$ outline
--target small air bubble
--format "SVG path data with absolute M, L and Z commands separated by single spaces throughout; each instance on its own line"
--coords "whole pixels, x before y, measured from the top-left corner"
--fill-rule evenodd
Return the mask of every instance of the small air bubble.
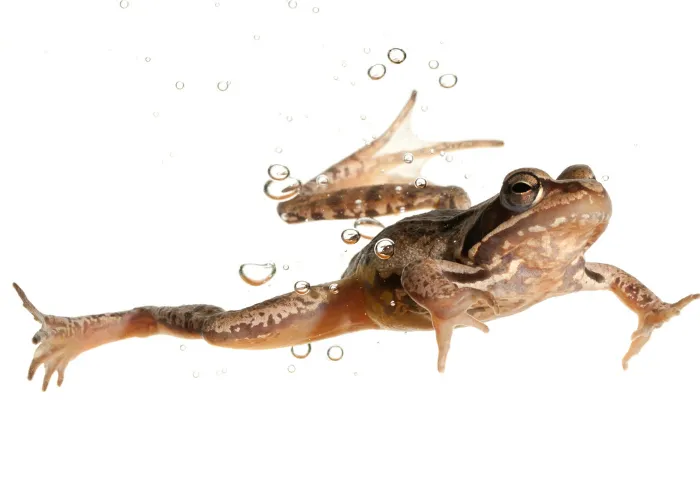
M 153 116 L 157 118 L 158 116 L 159 118 L 159 112 L 153 112 Z
M 219 1 L 218 3 L 217 1 L 214 5 L 216 6 L 214 7 L 219 7 L 220 5 Z
M 607 181 L 609 180 L 609 176 L 608 175 L 604 175 L 603 177 L 602 175 L 602 179 L 603 181 Z
M 394 307 L 396 306 L 396 302 L 393 300 L 390 301 L 390 306 Z
M 121 0 L 119 3 L 119 6 L 123 9 L 124 9 L 128 8 L 130 4 L 129 1 L 125 0 Z
M 384 229 L 384 225 L 380 222 L 372 218 L 368 217 L 361 217 L 355 221 L 354 228 L 359 232 L 361 236 L 368 239 L 372 239 L 377 235 Z
M 445 160 L 448 162 L 452 162 L 453 160 L 453 156 L 451 154 L 447 154 L 445 157 Z
M 392 63 L 399 64 L 405 61 L 406 57 L 406 52 L 399 48 L 393 48 L 388 51 L 387 57 Z
M 421 109 L 424 113 L 425 112 L 429 109 L 427 105 L 423 105 L 422 107 L 421 105 Z
M 279 181 L 284 180 L 288 177 L 290 173 L 289 169 L 285 166 L 280 164 L 271 164 L 268 169 L 268 174 L 271 179 Z
M 181 344 L 180 346 L 180 350 L 183 351 L 185 351 L 187 347 L 185 346 L 187 345 Z
M 427 185 L 427 180 L 423 178 L 417 178 L 414 183 L 415 187 L 418 188 L 425 188 Z
M 303 359 L 309 356 L 311 352 L 312 348 L 310 342 L 309 344 L 292 346 L 291 348 L 291 352 L 294 357 L 298 359 Z M 305 347 L 305 351 L 300 350 Z
M 294 0 L 290 0 L 288 3 L 289 8 L 291 9 L 295 9 L 297 6 L 297 2 Z
M 295 292 L 300 295 L 304 295 L 308 293 L 309 292 L 311 287 L 309 283 L 305 281 L 299 281 L 295 283 L 294 288 Z
M 342 359 L 344 354 L 343 348 L 337 345 L 334 345 L 329 348 L 327 352 L 327 357 L 332 361 L 338 361 Z
M 289 373 L 293 373 L 297 370 L 296 369 L 295 365 L 289 365 L 287 369 Z
M 457 82 L 457 78 L 456 75 L 452 74 L 446 74 L 439 77 L 439 84 L 444 88 L 451 88 L 455 86 Z
M 226 91 L 229 87 L 230 82 L 226 81 L 219 81 L 217 84 L 217 89 L 220 91 Z
M 286 120 L 289 122 L 293 121 L 293 117 L 291 116 L 286 116 Z
M 279 154 L 283 152 L 283 149 L 280 147 L 276 147 L 275 150 L 275 152 Z
M 200 375 L 198 371 L 194 371 L 193 370 L 192 375 L 195 379 L 200 377 L 198 376 Z
M 343 67 L 347 67 L 347 62 L 343 60 L 341 63 L 342 68 Z
M 264 186 L 264 193 L 270 198 L 274 200 L 286 200 L 295 197 L 301 189 L 301 182 L 295 178 L 288 177 L 283 181 L 278 181 L 268 180 Z
M 377 256 L 378 257 L 383 260 L 386 260 L 390 258 L 394 255 L 394 248 L 395 244 L 391 239 L 385 238 L 380 240 L 375 244 L 374 251 Z
M 441 152 L 439 153 L 441 157 L 445 157 L 446 153 L 444 150 L 443 151 L 439 151 Z
M 181 81 L 177 81 L 175 85 L 176 89 L 180 90 L 184 89 L 185 83 Z
M 284 266 L 283 264 L 283 270 L 289 270 L 289 265 L 285 264 Z
M 439 66 L 439 62 L 436 60 L 430 60 L 428 64 L 430 69 L 437 69 Z
M 414 157 L 412 153 L 405 153 L 403 157 L 403 161 L 406 163 L 412 163 L 414 159 Z
M 345 229 L 341 234 L 342 241 L 348 244 L 356 244 L 360 239 L 360 234 L 357 230 L 353 229 Z
M 386 67 L 382 64 L 375 64 L 369 68 L 368 72 L 368 76 L 373 80 L 378 80 L 384 77 L 386 73 Z
M 239 275 L 243 281 L 252 286 L 259 286 L 269 281 L 276 273 L 276 265 L 270 262 L 270 263 L 261 264 L 249 263 L 244 264 L 239 267 Z
M 319 13 L 320 9 L 318 7 L 314 7 L 312 10 L 313 13 Z
M 222 374 L 226 374 L 227 372 L 227 368 L 225 367 L 221 369 Z
M 370 48 L 365 48 L 363 49 L 365 54 L 370 54 L 371 50 Z
M 332 77 L 334 78 L 333 79 L 337 81 L 338 79 L 339 81 L 339 77 L 336 75 Z
M 149 57 L 145 57 L 145 62 L 150 62 L 151 60 L 151 58 Z
M 323 187 L 328 186 L 329 182 L 329 178 L 325 175 L 321 174 L 317 176 L 316 181 L 317 185 Z
M 260 35 L 256 34 L 253 37 L 255 41 L 260 40 Z
M 361 120 L 366 120 L 366 116 L 364 115 L 362 115 L 360 116 Z
M 333 283 L 329 285 L 329 291 L 333 294 L 338 294 L 339 290 L 339 287 L 337 283 Z

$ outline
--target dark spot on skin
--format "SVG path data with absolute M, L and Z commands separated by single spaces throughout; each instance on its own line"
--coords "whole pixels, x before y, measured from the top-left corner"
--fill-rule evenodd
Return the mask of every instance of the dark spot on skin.
M 491 274 L 487 269 L 482 269 L 470 274 L 465 273 L 449 272 L 443 272 L 443 276 L 452 282 L 457 283 L 472 283 L 484 280 L 488 278 Z
M 274 323 L 273 315 L 271 314 L 270 313 L 267 319 L 267 324 L 269 325 L 273 325 Z
M 367 209 L 365 212 L 368 217 L 375 217 L 379 216 L 379 212 L 377 210 L 373 209 Z
M 335 220 L 336 219 L 346 219 L 345 212 L 344 208 L 340 210 L 336 210 L 333 212 Z
M 375 202 L 382 200 L 381 191 L 383 187 L 384 186 L 380 185 L 379 186 L 375 186 L 370 188 L 367 192 L 365 196 L 365 201 Z
M 282 315 L 283 314 L 279 313 L 277 314 L 277 318 L 281 320 L 282 319 Z
M 339 195 L 338 193 L 334 193 L 334 194 L 329 195 L 327 199 L 327 204 L 330 206 L 338 206 L 343 204 L 344 200 L 343 196 Z
M 259 312 L 259 315 L 262 317 L 266 316 L 265 315 L 265 313 L 263 312 Z
M 319 294 L 318 290 L 312 289 L 309 293 L 309 297 L 313 299 L 314 299 L 318 298 L 320 294 Z M 307 305 L 313 304 L 312 303 L 312 302 L 307 303 Z
M 387 203 L 386 208 L 386 212 L 387 214 L 391 214 L 393 213 L 393 209 L 391 204 L 389 203 Z
M 324 214 L 321 212 L 314 212 L 310 215 L 312 219 L 317 221 L 319 220 L 323 220 L 324 218 Z
M 603 283 L 605 280 L 604 276 L 598 273 L 587 268 L 584 268 L 584 273 L 591 279 L 598 283 Z

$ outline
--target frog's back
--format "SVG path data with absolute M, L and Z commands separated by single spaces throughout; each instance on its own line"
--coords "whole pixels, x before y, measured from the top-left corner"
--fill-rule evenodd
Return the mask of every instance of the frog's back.
M 453 260 L 456 246 L 461 245 L 465 224 L 471 214 L 471 210 L 439 209 L 403 219 L 383 230 L 352 259 L 342 277 L 357 275 L 366 277 L 370 274 L 378 273 L 383 276 L 391 274 L 400 274 L 402 269 L 408 264 L 416 260 L 428 257 L 439 259 Z M 374 252 L 375 244 L 382 239 L 389 239 L 394 242 L 394 253 L 392 257 L 385 260 L 378 257 Z

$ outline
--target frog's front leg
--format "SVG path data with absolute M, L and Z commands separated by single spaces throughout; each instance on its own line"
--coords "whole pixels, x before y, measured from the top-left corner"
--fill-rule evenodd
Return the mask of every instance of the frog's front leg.
M 486 334 L 489 329 L 485 324 L 472 316 L 468 311 L 489 308 L 498 315 L 498 306 L 492 294 L 469 286 L 470 284 L 484 279 L 485 270 L 449 261 L 429 259 L 423 259 L 407 265 L 402 272 L 402 286 L 412 299 L 430 312 L 438 346 L 438 372 L 444 372 L 453 330 L 456 326 L 474 326 Z
M 674 303 L 667 303 L 658 298 L 655 294 L 638 280 L 622 270 L 611 265 L 596 263 L 587 263 L 582 281 L 583 290 L 609 290 L 615 293 L 624 304 L 638 315 L 638 328 L 632 335 L 630 348 L 622 360 L 623 369 L 627 369 L 630 358 L 639 353 L 642 348 L 649 340 L 653 331 L 671 318 L 678 315 L 683 308 L 693 301 L 700 298 L 700 294 L 691 294 Z

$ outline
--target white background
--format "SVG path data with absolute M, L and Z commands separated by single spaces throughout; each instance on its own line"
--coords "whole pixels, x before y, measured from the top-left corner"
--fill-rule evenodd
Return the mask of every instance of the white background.
M 431 2 L 299 0 L 294 10 L 284 1 L 132 1 L 125 10 L 115 1 L 35 1 L 4 4 L 0 19 L 0 183 L 2 348 L 0 352 L 2 498 L 602 498 L 698 498 L 700 303 L 658 331 L 625 373 L 619 364 L 637 320 L 610 292 L 582 293 L 552 300 L 524 313 L 492 323 L 490 335 L 467 329 L 456 334 L 444 376 L 436 373 L 436 347 L 432 332 L 362 332 L 315 345 L 311 357 L 296 361 L 287 350 L 260 352 L 233 351 L 167 337 L 128 340 L 90 351 L 70 364 L 63 387 L 41 392 L 42 369 L 31 384 L 25 380 L 37 327 L 10 286 L 16 280 L 41 310 L 62 316 L 124 310 L 135 306 L 205 303 L 236 309 L 291 290 L 295 281 L 326 282 L 338 277 L 354 251 L 338 237 L 352 220 L 285 226 L 262 191 L 268 164 L 283 163 L 305 181 L 384 130 L 415 88 L 419 93 L 414 129 L 425 139 L 503 138 L 505 149 L 457 152 L 452 163 L 436 157 L 423 172 L 432 182 L 463 185 L 476 203 L 496 192 L 508 170 L 536 165 L 554 175 L 574 162 L 590 164 L 611 194 L 615 212 L 608 230 L 587 257 L 627 269 L 668 302 L 700 289 L 697 244 L 699 98 L 697 14 L 683 3 L 607 2 Z M 236 275 L 239 264 L 271 260 L 280 270 L 267 286 L 251 288 Z M 365 73 L 374 62 L 388 65 L 385 78 L 372 82 Z M 345 349 L 345 358 L 335 364 L 325 357 L 326 348 L 337 343 Z M 403 65 L 390 64 L 385 53 L 394 46 L 407 51 Z M 443 90 L 436 80 L 444 72 L 458 75 L 456 87 Z M 227 91 L 216 90 L 218 81 L 231 81 Z

